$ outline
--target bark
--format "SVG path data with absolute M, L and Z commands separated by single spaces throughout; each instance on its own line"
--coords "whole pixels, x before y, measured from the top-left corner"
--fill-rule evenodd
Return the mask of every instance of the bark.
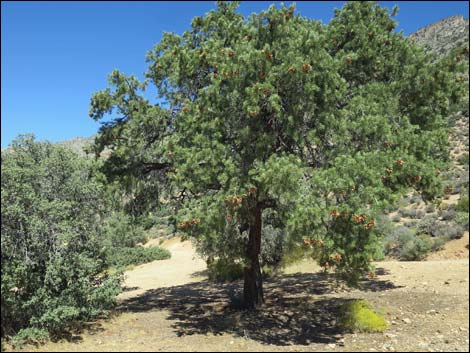
M 259 260 L 259 256 L 261 248 L 262 211 L 262 205 L 258 204 L 252 211 L 252 220 L 249 229 L 249 240 L 247 248 L 247 257 L 250 263 L 244 270 L 244 299 L 245 305 L 249 308 L 255 308 L 262 305 L 264 301 L 261 270 Z

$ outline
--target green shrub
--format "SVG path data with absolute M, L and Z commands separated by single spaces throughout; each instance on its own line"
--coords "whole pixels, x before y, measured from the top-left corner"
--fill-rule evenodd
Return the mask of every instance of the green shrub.
M 79 156 L 66 148 L 46 143 L 35 142 L 33 136 L 23 136 L 13 142 L 8 154 L 2 152 L 1 165 L 1 202 L 2 206 L 1 229 L 1 310 L 2 336 L 18 336 L 16 343 L 29 339 L 38 341 L 46 337 L 45 332 L 55 336 L 67 329 L 72 322 L 90 319 L 113 306 L 117 294 L 121 291 L 120 276 L 101 276 L 106 266 L 102 243 L 103 236 L 102 225 L 106 209 L 104 187 L 93 177 L 94 161 Z
M 210 280 L 220 282 L 229 282 L 237 280 L 242 279 L 244 275 L 244 271 L 243 264 L 239 262 L 234 262 L 227 259 L 217 259 L 208 265 L 208 276 Z
M 431 213 L 435 211 L 436 209 L 434 204 L 428 204 L 425 209 L 426 213 Z
M 412 237 L 403 237 L 400 241 L 400 248 L 399 259 L 407 261 L 418 261 L 424 259 L 428 253 L 432 248 L 432 243 L 428 237 L 418 236 Z
M 159 247 L 156 246 L 147 248 L 141 247 L 133 247 L 135 248 L 128 247 L 120 248 L 116 248 L 108 254 L 108 258 L 107 262 L 112 266 L 117 268 L 121 268 L 134 265 L 138 265 L 149 262 L 159 260 L 168 259 L 172 256 L 169 251 Z
M 417 225 L 417 231 L 418 233 L 427 234 L 431 235 L 436 226 L 439 224 L 437 215 L 427 215 L 422 219 L 421 219 Z
M 386 320 L 380 315 L 372 310 L 369 304 L 364 300 L 350 300 L 340 306 L 339 321 L 342 328 L 349 331 L 370 332 L 383 332 L 388 326 Z
M 468 230 L 469 228 L 469 213 L 465 212 L 458 212 L 455 221 L 457 225 L 461 226 L 464 230 Z
M 104 238 L 104 245 L 108 248 L 134 247 L 139 243 L 146 243 L 147 238 L 142 227 L 135 225 L 130 216 L 122 212 L 113 212 L 105 221 L 104 229 L 105 233 Z
M 419 219 L 423 217 L 424 216 L 424 212 L 421 210 L 419 210 L 411 208 L 403 208 L 405 209 L 400 209 L 399 212 L 400 213 L 402 217 L 406 217 L 414 219 Z
M 459 164 L 464 165 L 468 165 L 469 163 L 469 153 L 464 153 L 458 157 L 457 160 Z
M 27 328 L 19 331 L 17 335 L 13 338 L 11 343 L 13 347 L 20 347 L 26 344 L 33 344 L 37 345 L 38 344 L 45 343 L 49 338 L 49 334 L 47 330 L 35 328 Z
M 460 212 L 464 212 L 468 213 L 469 211 L 469 198 L 468 193 L 467 191 L 467 195 L 462 195 L 459 201 L 456 206 L 456 210 Z

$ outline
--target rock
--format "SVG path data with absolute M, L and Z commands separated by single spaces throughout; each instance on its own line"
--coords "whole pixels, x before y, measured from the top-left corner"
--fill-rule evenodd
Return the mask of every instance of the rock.
M 331 348 L 335 348 L 336 346 L 336 344 L 332 343 L 328 344 L 328 347 Z
M 384 343 L 386 344 L 383 344 L 382 348 L 388 350 L 393 351 L 395 350 L 393 346 L 389 343 Z
M 459 330 L 462 331 L 467 331 L 467 329 L 463 327 L 459 327 Z
M 410 324 L 411 322 L 412 321 L 408 318 L 403 318 L 402 321 L 407 324 Z
M 426 310 L 426 314 L 431 314 L 429 315 L 434 314 L 438 313 L 437 312 L 436 310 L 432 309 L 427 311 Z
M 385 337 L 392 339 L 397 337 L 397 336 L 396 334 L 388 333 L 384 335 L 386 336 Z

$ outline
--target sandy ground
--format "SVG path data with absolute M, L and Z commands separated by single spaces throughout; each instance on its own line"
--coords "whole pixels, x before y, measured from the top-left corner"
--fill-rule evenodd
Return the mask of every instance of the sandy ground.
M 185 284 L 202 280 L 205 276 L 197 274 L 206 269 L 206 262 L 195 255 L 190 241 L 181 242 L 179 238 L 172 238 L 159 244 L 158 240 L 150 240 L 145 246 L 153 246 L 158 245 L 171 251 L 171 259 L 156 261 L 135 267 L 132 271 L 128 272 L 124 283 L 125 287 L 125 292 L 120 295 L 119 300 L 122 300 L 139 295 L 150 289 L 157 288 L 167 287 Z
M 60 342 L 52 342 L 40 347 L 25 347 L 24 350 L 47 351 L 469 351 L 469 272 L 468 249 L 465 258 L 416 262 L 402 262 L 390 261 L 377 263 L 377 278 L 363 282 L 362 288 L 353 290 L 337 286 L 332 276 L 323 273 L 310 261 L 301 262 L 287 269 L 284 274 L 265 282 L 266 306 L 260 311 L 245 311 L 237 306 L 243 283 L 215 284 L 206 281 L 203 272 L 206 263 L 196 257 L 190 243 L 173 239 L 161 244 L 172 252 L 172 259 L 142 265 L 127 273 L 126 290 L 120 297 L 120 312 L 111 319 L 91 323 L 86 330 Z M 374 334 L 342 332 L 336 325 L 336 308 L 345 301 L 359 298 L 366 299 L 384 314 L 390 325 L 386 332 Z M 455 248 L 461 250 L 465 240 L 457 244 L 449 243 L 444 252 L 453 253 Z

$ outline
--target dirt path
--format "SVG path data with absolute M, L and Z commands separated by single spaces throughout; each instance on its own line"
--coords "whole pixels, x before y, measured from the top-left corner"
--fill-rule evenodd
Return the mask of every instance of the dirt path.
M 162 244 L 172 251 L 172 258 L 140 266 L 129 272 L 125 284 L 130 289 L 120 296 L 122 313 L 109 320 L 100 322 L 72 340 L 48 344 L 37 348 L 28 347 L 24 350 L 49 351 L 468 351 L 469 343 L 469 263 L 468 258 L 446 261 L 400 262 L 381 262 L 377 264 L 377 279 L 366 281 L 361 290 L 338 289 L 331 275 L 321 273 L 311 261 L 305 261 L 287 269 L 283 275 L 265 282 L 266 307 L 255 312 L 236 309 L 236 299 L 241 293 L 242 283 L 216 285 L 207 281 L 201 272 L 205 267 L 204 262 L 194 257 L 194 252 L 189 242 L 182 243 L 175 239 Z M 352 298 L 364 298 L 383 311 L 390 326 L 384 334 L 346 333 L 337 328 L 335 311 L 340 304 Z
M 159 245 L 157 240 L 152 240 L 145 245 L 150 246 L 158 245 L 171 251 L 171 259 L 156 261 L 135 267 L 133 270 L 126 273 L 126 278 L 124 284 L 125 288 L 125 292 L 120 295 L 118 299 L 123 300 L 139 295 L 150 289 L 174 286 L 200 281 L 205 277 L 201 274 L 206 268 L 206 262 L 196 256 L 190 241 L 181 242 L 179 238 L 172 238 Z

